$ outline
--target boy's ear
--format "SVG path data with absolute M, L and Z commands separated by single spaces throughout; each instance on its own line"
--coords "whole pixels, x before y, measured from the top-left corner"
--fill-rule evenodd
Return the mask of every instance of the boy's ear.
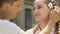
M 11 6 L 10 5 L 9 3 L 3 3 L 3 6 L 1 6 L 5 9 L 7 9 Z

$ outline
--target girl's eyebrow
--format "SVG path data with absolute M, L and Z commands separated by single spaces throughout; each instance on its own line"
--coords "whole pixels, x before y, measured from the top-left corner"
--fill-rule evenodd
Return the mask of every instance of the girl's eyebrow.
M 39 4 L 38 7 L 42 7 L 43 6 Z

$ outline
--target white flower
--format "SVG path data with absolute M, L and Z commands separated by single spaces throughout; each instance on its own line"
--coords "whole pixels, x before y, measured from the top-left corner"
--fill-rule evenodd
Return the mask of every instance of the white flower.
M 48 5 L 49 8 L 53 8 L 53 4 L 50 2 Z

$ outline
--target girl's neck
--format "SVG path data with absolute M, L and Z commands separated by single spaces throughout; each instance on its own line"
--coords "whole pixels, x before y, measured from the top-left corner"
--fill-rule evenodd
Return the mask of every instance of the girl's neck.
M 49 21 L 43 21 L 45 22 L 40 22 L 39 27 L 42 31 L 46 26 L 47 26 L 48 22 Z

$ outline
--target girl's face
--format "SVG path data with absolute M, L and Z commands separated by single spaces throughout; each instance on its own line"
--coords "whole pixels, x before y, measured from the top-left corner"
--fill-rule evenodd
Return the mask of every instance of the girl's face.
M 35 19 L 39 22 L 48 20 L 49 12 L 50 14 L 50 9 L 48 8 L 46 2 L 45 4 L 43 0 L 40 0 L 38 1 L 36 0 L 37 2 L 34 3 L 34 13 Z

